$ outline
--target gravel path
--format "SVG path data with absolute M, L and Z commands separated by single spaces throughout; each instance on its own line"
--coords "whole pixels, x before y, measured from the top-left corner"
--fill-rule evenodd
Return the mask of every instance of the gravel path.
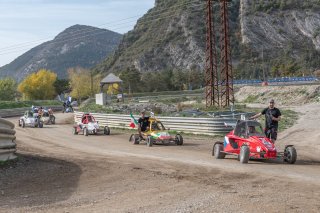
M 297 146 L 299 157 L 297 165 L 288 165 L 278 161 L 250 161 L 248 165 L 242 165 L 233 157 L 223 160 L 216 160 L 210 155 L 214 140 L 186 138 L 184 146 L 154 146 L 150 148 L 143 144 L 135 146 L 128 142 L 129 135 L 121 132 L 112 132 L 112 136 L 74 136 L 71 132 L 71 125 L 66 123 L 68 115 L 57 115 L 57 121 L 64 120 L 56 125 L 41 129 L 28 128 L 22 129 L 17 128 L 17 141 L 20 159 L 17 163 L 0 168 L 0 212 L 320 212 L 320 156 L 317 149 L 313 148 L 314 143 L 318 143 L 317 136 L 314 131 L 320 132 L 317 126 L 312 124 L 320 118 L 312 116 L 318 109 L 316 105 L 309 105 L 302 109 L 305 113 L 294 127 L 287 130 L 279 135 L 279 148 L 289 141 Z M 314 130 L 308 133 L 308 138 L 304 133 L 307 120 Z M 301 146 L 301 137 L 306 138 Z M 315 154 L 313 158 L 309 157 L 308 153 Z

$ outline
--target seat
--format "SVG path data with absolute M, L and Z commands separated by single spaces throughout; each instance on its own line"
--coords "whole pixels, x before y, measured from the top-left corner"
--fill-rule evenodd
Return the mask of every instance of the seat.
M 82 119 L 82 123 L 85 124 L 87 124 L 88 123 L 86 117 L 83 117 Z

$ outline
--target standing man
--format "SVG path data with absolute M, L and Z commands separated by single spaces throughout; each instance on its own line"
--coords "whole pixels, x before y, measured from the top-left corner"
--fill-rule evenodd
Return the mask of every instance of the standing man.
M 251 119 L 255 119 L 261 116 L 261 115 L 265 115 L 265 131 L 266 137 L 270 138 L 274 144 L 277 138 L 278 124 L 278 123 L 281 119 L 281 113 L 279 109 L 274 106 L 275 104 L 274 100 L 272 98 L 269 103 L 269 107 L 265 108 L 262 112 L 255 115 L 250 118 Z
M 147 131 L 149 126 L 149 117 L 145 116 L 145 110 L 142 110 L 140 114 L 141 114 L 141 116 L 138 121 L 138 129 L 139 135 L 141 139 L 144 139 L 142 133 L 143 132 Z

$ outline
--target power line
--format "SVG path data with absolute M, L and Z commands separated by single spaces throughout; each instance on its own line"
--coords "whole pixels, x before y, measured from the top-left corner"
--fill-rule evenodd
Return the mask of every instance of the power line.
M 87 35 L 80 36 L 78 37 L 74 36 L 71 38 L 66 39 L 62 40 L 52 41 L 46 42 L 48 43 L 47 45 L 62 43 L 68 41 L 74 41 L 83 38 L 91 36 L 101 34 L 106 32 L 104 31 L 102 32 L 99 32 L 95 33 Z M 168 16 L 156 18 L 151 20 L 149 19 L 146 21 L 141 21 L 137 23 L 141 24 L 146 24 L 151 23 L 155 21 L 172 17 L 176 16 L 176 13 L 175 13 Z M 20 52 L 22 50 L 26 50 L 26 48 L 20 49 L 21 48 L 25 46 L 14 48 L 19 50 L 11 51 L 0 51 L 0 55 L 8 54 L 16 52 Z M 189 9 L 201 6 L 203 4 L 197 4 L 199 5 L 194 5 L 190 7 L 186 8 L 189 10 Z M 125 27 L 120 27 L 112 29 L 114 30 L 126 28 L 129 26 L 123 26 Z M 166 13 L 159 14 L 159 16 L 164 14 L 168 14 L 170 12 L 166 12 Z M 95 29 L 96 30 L 91 30 L 91 32 L 98 31 L 98 30 Z M 170 11 L 171 13 L 176 11 Z M 151 16 L 154 17 L 156 16 Z M 80 35 L 79 33 L 78 35 Z
M 0 53 L 1 51 L 9 49 L 7 50 L 15 49 L 21 47 L 22 44 L 24 48 L 26 45 L 29 46 L 34 43 L 42 41 L 47 39 L 50 37 L 46 37 L 48 38 L 45 38 L 28 42 L 18 44 L 0 48 Z M 116 23 L 128 20 L 142 16 L 140 15 L 136 15 L 138 16 L 134 16 L 126 18 L 111 22 L 108 22 L 97 26 L 97 27 L 110 26 L 115 26 L 115 22 Z M 192 3 L 197 0 L 189 0 L 181 4 L 175 5 L 175 6 L 170 8 L 170 10 L 180 7 L 181 6 L 192 4 Z M 78 31 L 80 34 L 87 33 L 95 31 L 98 31 L 98 29 L 93 29 L 91 30 L 84 30 L 86 31 L 80 30 L 74 32 L 77 33 L 73 36 L 77 36 Z M 168 13 L 168 12 L 164 13 L 160 13 L 161 11 L 165 11 L 169 9 L 160 9 L 162 10 L 158 10 L 156 14 L 153 15 L 148 17 L 149 18 L 155 17 L 161 15 Z M 133 21 L 122 23 L 119 24 L 124 24 L 134 22 L 137 20 L 133 20 Z M 168 11 L 170 12 L 172 11 Z M 110 24 L 112 25 L 109 25 Z

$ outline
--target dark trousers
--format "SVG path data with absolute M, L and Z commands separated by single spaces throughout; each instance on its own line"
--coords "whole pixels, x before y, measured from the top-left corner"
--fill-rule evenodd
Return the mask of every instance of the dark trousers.
M 272 127 L 270 128 L 266 128 L 265 133 L 265 134 L 267 138 L 271 138 L 273 140 L 277 140 L 277 128 Z

